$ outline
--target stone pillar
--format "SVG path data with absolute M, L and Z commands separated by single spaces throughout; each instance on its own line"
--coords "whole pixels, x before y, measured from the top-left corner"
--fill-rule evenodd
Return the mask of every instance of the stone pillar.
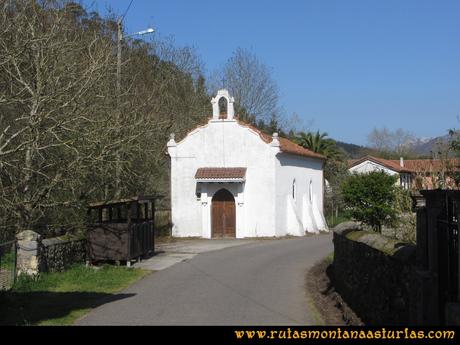
M 17 254 L 17 275 L 24 274 L 32 276 L 38 275 L 40 270 L 40 259 L 41 235 L 33 231 L 29 230 L 26 230 L 16 235 L 18 247 Z

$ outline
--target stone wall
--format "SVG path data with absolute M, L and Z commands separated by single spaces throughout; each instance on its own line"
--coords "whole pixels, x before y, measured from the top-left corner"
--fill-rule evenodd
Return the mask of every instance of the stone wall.
M 42 241 L 42 246 L 40 259 L 41 267 L 44 272 L 49 272 L 62 271 L 77 263 L 84 263 L 86 259 L 86 239 L 55 237 L 57 238 L 46 239 Z
M 86 258 L 86 239 L 74 238 L 65 236 L 42 240 L 40 235 L 30 230 L 26 230 L 17 235 L 18 244 L 17 257 L 17 274 L 36 275 L 42 272 L 51 272 L 64 270 L 77 263 L 84 263 Z
M 417 323 L 417 301 L 418 289 L 415 271 L 415 246 L 403 243 L 394 239 L 383 236 L 379 234 L 362 230 L 360 223 L 349 222 L 338 225 L 334 230 L 334 259 L 333 263 L 334 273 L 334 284 L 336 289 L 347 303 L 360 317 L 368 325 L 404 325 Z

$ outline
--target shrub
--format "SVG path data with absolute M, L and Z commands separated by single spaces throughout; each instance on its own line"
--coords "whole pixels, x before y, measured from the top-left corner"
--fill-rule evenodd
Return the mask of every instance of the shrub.
M 405 190 L 400 187 L 395 187 L 395 207 L 397 215 L 394 225 L 393 233 L 392 237 L 405 242 L 416 243 L 416 216 L 412 209 L 412 199 L 408 190 Z
M 347 177 L 342 184 L 342 188 L 343 198 L 347 209 L 353 218 L 370 226 L 376 231 L 380 233 L 383 225 L 390 225 L 394 223 L 397 214 L 396 205 L 396 177 L 387 174 L 383 172 L 371 172 L 366 174 L 354 174 Z

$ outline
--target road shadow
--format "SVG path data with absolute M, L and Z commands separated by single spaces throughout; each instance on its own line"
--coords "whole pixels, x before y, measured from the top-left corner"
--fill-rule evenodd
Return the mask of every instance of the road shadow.
M 45 320 L 65 317 L 72 311 L 84 309 L 94 308 L 107 303 L 131 297 L 136 294 L 114 294 L 90 292 L 17 292 L 10 291 L 0 293 L 0 325 L 33 325 Z

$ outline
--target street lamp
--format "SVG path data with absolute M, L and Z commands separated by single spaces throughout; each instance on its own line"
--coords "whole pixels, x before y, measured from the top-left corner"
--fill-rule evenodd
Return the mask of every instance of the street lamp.
M 118 97 L 121 93 L 121 63 L 122 57 L 121 59 L 122 47 L 122 40 L 124 39 L 122 29 L 122 21 L 118 19 L 117 24 L 118 33 L 117 46 L 117 76 L 116 80 L 117 84 L 116 83 L 117 89 L 117 95 Z M 148 28 L 148 29 L 127 35 L 124 37 L 140 36 L 148 34 L 155 32 L 156 31 L 152 28 Z
M 137 35 L 143 35 L 147 34 L 152 33 L 155 31 L 153 28 L 146 28 L 148 29 L 144 30 L 125 36 L 125 37 L 129 37 Z

